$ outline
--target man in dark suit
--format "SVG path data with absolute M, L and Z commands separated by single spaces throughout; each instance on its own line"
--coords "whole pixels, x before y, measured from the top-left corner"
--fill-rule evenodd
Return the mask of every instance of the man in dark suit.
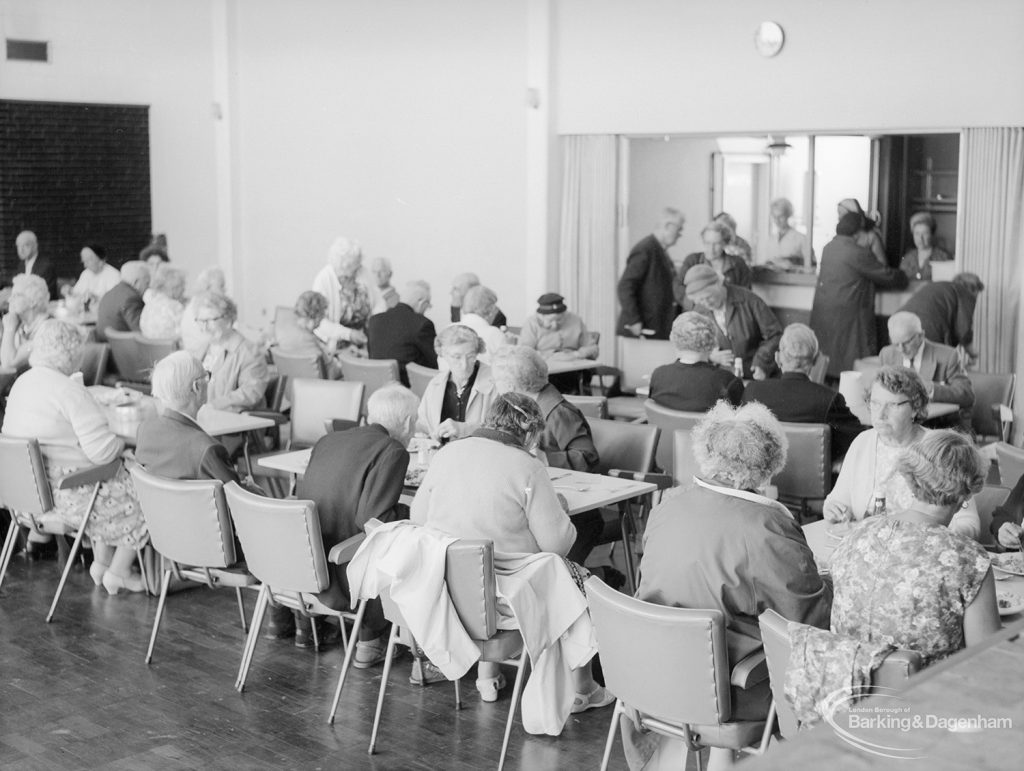
M 831 427 L 831 451 L 832 461 L 842 458 L 857 435 L 866 428 L 850 410 L 842 395 L 828 387 L 811 381 L 809 374 L 819 354 L 818 341 L 812 330 L 804 324 L 797 323 L 787 326 L 781 337 L 775 357 L 782 373 L 781 378 L 749 382 L 743 392 L 742 403 L 759 402 L 768 407 L 780 421 L 799 423 L 824 423 Z
M 22 263 L 24 273 L 38 275 L 46 281 L 51 300 L 58 298 L 56 266 L 46 257 L 38 254 L 38 241 L 36 235 L 31 231 L 21 231 L 16 238 L 16 248 L 19 259 Z
M 136 459 L 150 472 L 169 479 L 184 480 L 216 479 L 225 482 L 239 482 L 239 476 L 231 463 L 225 446 L 205 432 L 196 421 L 198 410 L 206 401 L 209 376 L 200 362 L 187 352 L 179 351 L 169 355 L 155 365 L 152 376 L 153 395 L 161 401 L 162 414 L 141 423 L 137 434 Z
M 146 263 L 139 261 L 128 261 L 121 267 L 121 282 L 104 294 L 97 306 L 96 338 L 98 342 L 107 342 L 105 330 L 109 328 L 123 332 L 140 330 L 139 322 L 144 304 L 142 296 L 150 284 L 150 271 Z
M 644 329 L 653 330 L 652 339 L 668 339 L 673 320 L 677 314 L 673 290 L 675 278 L 675 268 L 667 250 L 678 241 L 685 221 L 684 215 L 675 209 L 665 208 L 655 232 L 637 243 L 630 252 L 625 269 L 618 283 L 617 292 L 621 310 L 617 333 L 640 338 Z
M 408 282 L 400 294 L 400 300 L 394 307 L 370 317 L 367 323 L 368 351 L 370 359 L 396 359 L 399 363 L 401 383 L 409 385 L 405 364 L 416 363 L 435 370 L 438 366 L 434 343 L 436 335 L 434 324 L 423 315 L 431 305 L 430 285 L 423 281 Z
M 919 317 L 926 340 L 954 347 L 963 346 L 971 358 L 976 358 L 977 352 L 973 342 L 973 318 L 978 296 L 984 287 L 979 277 L 972 273 L 959 273 L 949 282 L 940 281 L 926 283 L 910 297 L 900 310 L 913 313 Z
M 316 503 L 325 553 L 337 544 L 363 531 L 366 522 L 374 518 L 385 522 L 408 517 L 408 508 L 398 505 L 409 461 L 406 446 L 415 429 L 419 399 L 410 390 L 397 384 L 390 384 L 375 391 L 367 401 L 367 425 L 327 434 L 313 448 L 309 463 L 297 489 L 298 498 L 312 500 Z M 367 668 L 384 660 L 387 626 L 379 600 L 368 603 L 352 664 L 359 668 Z M 349 607 L 349 592 L 345 566 L 332 566 L 332 585 L 318 597 L 326 604 L 337 608 Z
M 958 425 L 969 431 L 971 424 L 971 414 L 975 398 L 972 385 L 964 370 L 958 352 L 953 348 L 926 339 L 920 319 L 916 314 L 900 310 L 889 318 L 888 329 L 892 343 L 881 350 L 879 356 L 881 366 L 905 366 L 915 370 L 920 376 L 926 388 L 930 400 L 956 404 L 960 407 L 958 420 L 947 421 L 943 424 Z

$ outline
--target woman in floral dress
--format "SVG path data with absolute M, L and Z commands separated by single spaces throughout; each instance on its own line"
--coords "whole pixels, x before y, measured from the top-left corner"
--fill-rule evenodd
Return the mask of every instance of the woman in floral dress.
M 105 464 L 121 456 L 125 444 L 109 429 L 105 414 L 79 379 L 71 377 L 80 357 L 82 340 L 76 327 L 63 321 L 47 320 L 37 332 L 29 361 L 31 368 L 16 381 L 9 395 L 2 431 L 5 435 L 38 439 L 42 450 L 47 476 L 51 482 L 54 508 L 39 518 L 44 522 L 52 519 L 71 529 L 78 528 L 92 492 L 92 485 L 63 490 L 56 489 L 57 479 L 86 466 Z M 138 593 L 145 588 L 141 577 L 131 571 L 137 549 L 148 541 L 148 534 L 130 477 L 122 464 L 114 476 L 101 484 L 86 532 L 93 544 L 94 562 L 90 570 L 93 581 L 115 595 L 120 589 Z
M 926 665 L 980 641 L 1000 628 L 992 571 L 987 553 L 977 543 L 948 529 L 949 521 L 962 504 L 984 485 L 984 464 L 968 438 L 954 431 L 933 431 L 905 450 L 896 462 L 896 470 L 910 488 L 911 501 L 885 517 L 871 517 L 854 526 L 832 556 L 831 568 L 834 584 L 831 631 L 870 642 L 919 651 Z

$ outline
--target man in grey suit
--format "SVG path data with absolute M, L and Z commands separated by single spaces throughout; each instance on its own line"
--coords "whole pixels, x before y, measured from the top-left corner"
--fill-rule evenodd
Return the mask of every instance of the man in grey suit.
M 920 319 L 915 313 L 900 311 L 891 316 L 888 323 L 889 334 L 892 343 L 882 349 L 879 356 L 881 365 L 905 366 L 915 370 L 924 382 L 930 401 L 956 403 L 960 408 L 958 421 L 950 421 L 954 427 L 957 423 L 966 430 L 970 430 L 971 413 L 975 399 L 973 388 L 955 349 L 926 339 Z

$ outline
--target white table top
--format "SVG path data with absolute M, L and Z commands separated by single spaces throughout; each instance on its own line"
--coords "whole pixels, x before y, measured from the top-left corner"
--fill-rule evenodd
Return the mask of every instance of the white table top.
M 658 487 L 653 484 L 564 469 L 548 468 L 555 490 L 564 496 L 569 506 L 569 514 L 575 514 L 606 506 L 656 491 Z M 257 465 L 265 468 L 274 469 L 301 476 L 308 465 L 311 449 L 305 449 L 258 458 Z
M 828 570 L 833 552 L 841 541 L 833 538 L 826 533 L 831 524 L 822 520 L 804 525 L 803 531 L 808 544 L 814 554 L 815 560 L 819 568 L 823 573 Z M 1008 575 L 997 570 L 993 569 L 993 573 L 997 580 L 995 586 L 997 594 L 1003 590 L 1013 591 L 1017 594 L 1024 596 L 1024 577 Z M 1004 626 L 1024 618 L 1024 613 L 1019 613 L 1002 617 Z
M 599 366 L 603 366 L 599 362 L 589 359 L 565 359 L 553 357 L 547 359 L 548 371 L 549 375 L 560 374 L 570 372 L 584 371 Z
M 204 406 L 198 411 L 197 422 L 211 436 L 220 436 L 247 432 L 271 427 L 275 424 L 272 419 L 227 411 Z

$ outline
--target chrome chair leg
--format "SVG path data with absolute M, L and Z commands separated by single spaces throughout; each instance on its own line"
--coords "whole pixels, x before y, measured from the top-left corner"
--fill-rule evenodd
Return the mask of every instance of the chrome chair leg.
M 390 634 L 383 669 L 382 677 L 368 751 L 368 754 L 373 755 L 375 750 L 378 731 L 381 719 L 382 709 L 385 693 L 391 666 L 398 637 L 399 628 L 397 624 L 393 624 Z
M 168 568 L 164 571 L 162 581 L 161 590 L 148 649 L 145 660 L 148 666 L 151 662 L 154 648 L 165 607 L 166 599 L 170 581 L 172 574 L 172 570 Z
M 512 699 L 510 706 L 499 762 L 498 771 L 502 771 L 504 765 L 517 706 L 519 702 L 525 678 L 526 670 L 528 665 L 527 656 L 527 651 L 524 642 L 524 647 L 517 664 L 518 669 L 513 690 Z
M 270 588 L 264 584 L 261 588 L 251 622 L 249 631 L 243 651 L 243 655 L 235 685 L 237 691 L 242 693 L 255 648 L 263 618 L 270 596 Z
M 0 585 L 1 587 L 9 563 L 13 555 L 17 539 L 19 535 L 20 526 L 12 515 L 10 526 L 4 542 L 3 548 L 0 552 Z
M 80 525 L 59 582 L 58 587 L 46 618 L 47 623 L 51 622 L 52 618 L 79 549 L 100 488 L 100 483 L 95 483 L 93 491 L 87 509 Z
M 353 644 L 349 645 L 345 641 L 345 653 L 339 678 L 328 719 L 328 724 L 333 724 L 343 688 L 355 649 L 355 643 L 357 639 L 365 611 L 367 601 L 364 599 L 359 602 L 351 636 Z M 344 630 L 345 618 L 340 618 L 342 630 Z
M 248 623 L 246 618 L 243 597 L 241 587 L 236 587 L 235 590 L 237 603 L 240 615 L 243 633 L 247 633 L 248 629 Z
M 617 698 L 606 741 L 604 753 L 601 764 L 600 771 L 607 771 L 610 756 L 614 743 L 619 724 L 619 720 L 620 714 L 624 711 L 621 700 Z

